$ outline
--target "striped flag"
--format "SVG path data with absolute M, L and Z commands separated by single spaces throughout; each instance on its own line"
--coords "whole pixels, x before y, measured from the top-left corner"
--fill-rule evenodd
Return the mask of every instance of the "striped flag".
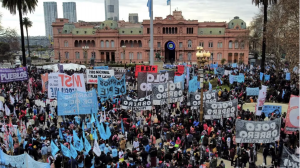
M 171 4 L 171 0 L 167 0 L 167 5 L 170 5 Z
M 152 0 L 148 0 L 147 6 L 149 11 L 149 17 L 151 17 L 152 5 Z

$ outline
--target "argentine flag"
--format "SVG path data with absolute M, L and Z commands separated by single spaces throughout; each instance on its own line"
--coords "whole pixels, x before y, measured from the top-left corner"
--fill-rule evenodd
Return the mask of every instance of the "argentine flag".
M 171 4 L 171 0 L 167 0 L 167 5 L 170 5 Z
M 152 5 L 152 0 L 148 0 L 147 5 L 149 12 L 149 17 L 151 17 Z

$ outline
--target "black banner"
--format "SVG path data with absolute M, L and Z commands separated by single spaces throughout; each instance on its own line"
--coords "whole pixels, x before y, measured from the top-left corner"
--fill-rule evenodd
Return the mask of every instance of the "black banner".
M 280 164 L 280 168 L 299 168 L 300 166 L 300 160 L 298 156 L 294 154 L 291 154 L 285 146 L 283 146 L 283 150 L 282 152 Z
M 219 119 L 224 118 L 235 117 L 236 116 L 238 101 L 239 100 L 235 99 L 231 101 L 221 102 L 209 102 L 204 103 L 204 118 L 207 119 Z
M 190 96 L 190 103 L 191 109 L 198 109 L 200 108 L 201 100 L 201 93 L 191 93 Z M 204 95 L 203 100 L 204 104 L 206 102 L 217 102 L 218 98 L 217 92 L 213 92 L 209 91 L 208 92 L 204 92 L 203 95 Z
M 152 108 L 152 103 L 151 96 L 148 96 L 143 98 L 137 99 L 133 99 L 129 97 L 123 96 L 122 99 L 122 103 L 121 108 L 123 109 L 137 111 L 147 110 L 151 110 Z

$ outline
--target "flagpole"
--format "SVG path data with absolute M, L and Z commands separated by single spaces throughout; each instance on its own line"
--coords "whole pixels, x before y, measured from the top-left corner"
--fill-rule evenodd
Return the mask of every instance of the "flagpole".
M 171 0 L 170 1 L 170 16 L 171 14 Z
M 150 65 L 154 65 L 154 56 L 153 41 L 153 0 L 150 0 L 151 2 L 150 6 L 151 4 L 150 14 L 151 12 L 150 21 Z

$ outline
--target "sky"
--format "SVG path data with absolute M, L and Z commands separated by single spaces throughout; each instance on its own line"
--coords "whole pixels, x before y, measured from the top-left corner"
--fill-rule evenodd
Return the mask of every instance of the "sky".
M 252 4 L 252 0 L 181 0 L 172 0 L 171 7 L 172 11 L 177 10 L 181 10 L 185 19 L 196 20 L 200 22 L 207 21 L 225 21 L 228 23 L 233 17 L 238 16 L 242 19 L 249 25 L 255 15 L 259 12 L 259 8 Z M 104 0 L 77 0 L 72 2 L 76 2 L 77 14 L 77 20 L 92 21 L 104 21 L 105 17 L 104 4 Z M 119 0 L 120 20 L 128 21 L 128 17 L 129 13 L 138 13 L 139 17 L 139 22 L 141 22 L 145 19 L 149 19 L 149 15 L 147 5 L 147 0 Z M 45 28 L 44 19 L 43 2 L 49 2 L 49 0 L 39 0 L 38 5 L 34 13 L 27 15 L 33 23 L 33 27 L 29 29 L 29 36 L 45 36 Z M 8 27 L 16 29 L 19 34 L 19 17 L 16 15 L 12 15 L 7 9 L 3 8 L 0 0 L 0 13 L 2 14 L 1 23 L 2 27 Z M 170 6 L 167 6 L 167 0 L 153 0 L 153 7 L 154 17 L 165 17 L 170 14 Z M 58 17 L 63 18 L 62 2 L 71 2 L 67 0 L 56 0 L 57 4 Z

